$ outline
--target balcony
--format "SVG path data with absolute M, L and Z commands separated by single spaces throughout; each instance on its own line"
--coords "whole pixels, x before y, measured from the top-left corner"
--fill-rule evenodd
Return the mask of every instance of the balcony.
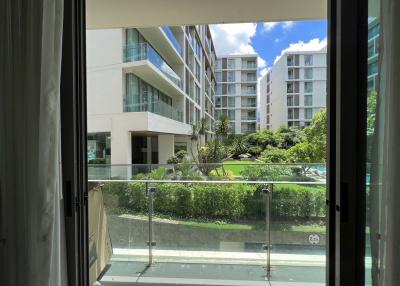
M 255 96 L 256 94 L 256 90 L 254 89 L 255 90 L 251 89 L 242 89 L 241 92 L 243 95 L 250 95 Z
M 180 164 L 176 165 L 89 165 L 89 192 L 95 190 L 102 193 L 107 216 L 108 232 L 103 243 L 112 246 L 110 265 L 100 280 L 101 285 L 144 285 L 160 285 L 164 284 L 185 285 L 231 285 L 250 286 L 273 285 L 310 286 L 325 285 L 325 180 L 324 165 L 212 164 Z M 229 171 L 231 178 L 225 177 Z
M 146 39 L 160 54 L 165 59 L 172 64 L 183 64 L 184 62 L 182 57 L 183 53 L 182 47 L 180 43 L 173 32 L 173 30 L 183 35 L 183 31 L 178 27 L 173 27 L 164 26 L 160 27 L 151 27 L 137 28 L 138 30 Z
M 124 47 L 123 55 L 124 69 L 127 72 L 133 72 L 152 85 L 168 93 L 179 93 L 183 94 L 182 87 L 182 79 L 157 52 L 149 43 L 139 43 L 137 44 L 131 44 Z
M 162 29 L 175 48 L 177 52 L 181 55 L 183 54 L 181 46 L 173 33 L 170 27 L 166 26 L 163 26 Z
M 257 103 L 255 102 L 242 102 L 241 105 L 242 108 L 255 108 L 257 107 Z
M 183 123 L 183 113 L 180 111 L 162 101 L 157 101 L 146 103 L 132 103 L 132 98 L 127 97 L 124 99 L 124 103 L 123 107 L 125 112 L 149 112 L 154 113 Z
M 243 63 L 242 65 L 242 69 L 257 69 L 257 67 L 256 63 Z
M 252 115 L 242 114 L 241 116 L 241 120 L 244 121 L 255 121 L 256 119 L 256 115 Z

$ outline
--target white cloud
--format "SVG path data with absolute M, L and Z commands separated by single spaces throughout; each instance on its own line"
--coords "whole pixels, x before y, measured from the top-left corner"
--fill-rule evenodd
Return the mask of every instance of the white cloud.
M 266 62 L 263 58 L 259 57 L 258 58 L 258 68 L 265 68 L 266 66 Z
M 274 62 L 274 65 L 284 53 L 290 51 L 318 51 L 326 47 L 327 45 L 327 39 L 325 38 L 321 40 L 317 38 L 314 39 L 312 39 L 308 42 L 298 41 L 300 42 L 295 43 L 291 43 L 288 48 L 284 49 L 279 56 L 277 56 Z
M 266 32 L 268 32 L 272 30 L 278 23 L 279 22 L 267 22 L 263 23 L 263 30 Z
M 210 25 L 213 40 L 217 55 L 242 54 L 257 54 L 252 44 L 251 40 L 256 34 L 257 23 L 240 23 L 238 24 L 222 24 Z M 266 67 L 266 61 L 262 58 L 258 56 L 258 68 L 262 68 Z
M 216 50 L 217 55 L 234 54 L 244 53 L 246 54 L 255 53 L 255 51 L 251 44 L 251 39 L 256 33 L 257 23 L 240 23 L 238 24 L 222 24 L 210 25 L 213 40 Z
M 273 30 L 275 28 L 279 26 L 281 26 L 283 30 L 288 30 L 292 28 L 294 26 L 295 22 L 291 21 L 284 21 L 282 22 L 264 22 L 263 25 L 263 32 L 269 32 Z
M 294 22 L 292 21 L 286 21 L 282 23 L 282 24 L 283 29 L 287 29 L 285 30 L 292 28 L 294 26 Z

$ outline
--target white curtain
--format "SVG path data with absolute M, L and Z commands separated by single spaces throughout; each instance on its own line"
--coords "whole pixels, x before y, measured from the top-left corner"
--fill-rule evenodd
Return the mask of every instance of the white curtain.
M 380 242 L 376 241 L 374 246 L 379 248 L 379 254 L 375 258 L 376 264 L 373 264 L 373 285 L 394 286 L 400 285 L 400 0 L 380 0 L 381 13 L 380 20 L 381 28 L 380 39 L 380 74 L 377 111 L 375 142 L 374 140 L 375 162 L 372 177 L 379 192 L 372 204 L 371 208 L 379 204 L 379 214 L 372 212 L 375 220 L 380 222 L 374 224 L 376 233 L 380 233 Z
M 63 11 L 63 0 L 1 0 L 0 5 L 0 158 L 0 237 L 2 241 L 0 248 L 0 285 L 28 285 L 32 286 L 67 285 L 61 185 L 60 144 L 60 85 Z

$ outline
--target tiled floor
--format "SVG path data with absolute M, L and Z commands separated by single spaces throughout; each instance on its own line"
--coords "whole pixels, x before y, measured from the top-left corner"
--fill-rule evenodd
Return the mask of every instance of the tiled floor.
M 123 261 L 113 261 L 110 267 L 101 280 L 101 285 L 186 285 L 216 285 L 220 286 L 224 285 L 241 286 L 281 286 L 285 285 L 290 286 L 321 286 L 325 285 L 325 268 L 318 266 L 273 266 L 269 278 L 263 267 L 258 265 L 235 265 L 192 263 L 157 263 L 151 267 L 147 267 L 145 262 Z

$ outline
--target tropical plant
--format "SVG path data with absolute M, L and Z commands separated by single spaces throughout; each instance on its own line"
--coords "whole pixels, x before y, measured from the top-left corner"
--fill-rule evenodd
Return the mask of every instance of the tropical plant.
M 215 128 L 215 134 L 217 138 L 218 139 L 222 141 L 224 144 L 228 136 L 228 134 L 230 130 L 230 126 L 228 118 L 225 116 L 221 116 L 217 122 Z
M 284 149 L 273 147 L 269 148 L 268 148 L 262 152 L 260 158 L 263 162 L 268 163 L 287 163 L 289 160 L 289 155 L 287 150 L 285 149 Z
M 248 145 L 243 136 L 236 136 L 230 145 L 229 149 L 229 153 L 234 157 L 237 158 L 239 155 L 244 154 L 248 152 Z

